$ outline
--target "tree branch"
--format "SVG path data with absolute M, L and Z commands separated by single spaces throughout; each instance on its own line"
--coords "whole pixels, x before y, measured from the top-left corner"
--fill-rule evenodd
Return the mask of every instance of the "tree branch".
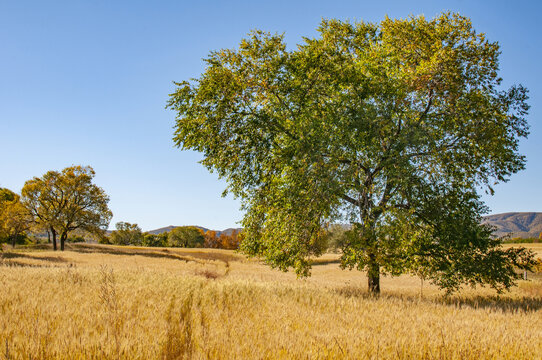
M 428 113 L 432 105 L 433 97 L 434 93 L 432 87 L 429 92 L 429 99 L 425 109 L 418 119 L 418 122 L 420 122 Z
M 355 206 L 360 206 L 360 202 L 357 200 L 345 194 L 341 194 L 343 195 L 340 195 L 342 199 L 350 203 Z

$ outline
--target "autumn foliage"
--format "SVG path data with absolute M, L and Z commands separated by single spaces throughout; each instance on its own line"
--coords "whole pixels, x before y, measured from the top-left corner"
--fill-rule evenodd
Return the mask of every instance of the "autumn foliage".
M 203 229 L 193 226 L 184 226 L 176 227 L 170 231 L 157 234 L 148 233 L 148 232 L 143 233 L 137 224 L 133 224 L 122 222 L 116 224 L 117 230 L 112 232 L 108 237 L 102 239 L 101 243 L 120 245 L 129 245 L 153 247 L 209 248 L 234 250 L 239 248 L 242 237 L 240 230 L 235 230 L 224 232 L 219 232 L 212 230 L 203 231 Z
M 238 230 L 234 230 L 228 234 L 224 232 L 220 233 L 220 235 L 217 235 L 217 232 L 212 230 L 207 230 L 204 235 L 205 236 L 204 247 L 208 248 L 229 249 L 238 249 L 242 238 L 242 234 Z

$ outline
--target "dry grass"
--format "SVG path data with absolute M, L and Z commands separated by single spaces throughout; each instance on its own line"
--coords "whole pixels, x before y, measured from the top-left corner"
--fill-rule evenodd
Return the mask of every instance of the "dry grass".
M 467 290 L 458 296 L 445 298 L 433 287 L 425 285 L 420 298 L 420 280 L 410 277 L 384 278 L 382 282 L 383 293 L 380 298 L 367 297 L 365 277 L 360 272 L 339 270 L 335 255 L 326 255 L 314 268 L 312 278 L 298 281 L 294 275 L 275 271 L 230 251 L 193 249 L 151 249 L 80 245 L 62 253 L 45 250 L 3 253 L 0 268 L 0 359 L 75 359 L 79 358 L 142 359 L 337 359 L 538 359 L 542 358 L 542 279 L 537 276 L 505 295 L 498 297 L 488 289 Z

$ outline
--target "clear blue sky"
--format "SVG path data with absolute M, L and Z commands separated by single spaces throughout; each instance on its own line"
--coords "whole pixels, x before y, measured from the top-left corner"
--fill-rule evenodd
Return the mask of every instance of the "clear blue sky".
M 506 86 L 520 82 L 530 90 L 530 113 L 531 135 L 520 147 L 528 159 L 527 170 L 513 176 L 509 182 L 497 187 L 495 197 L 484 196 L 493 213 L 513 211 L 542 211 L 542 169 L 541 82 L 542 36 L 541 6 L 538 1 L 291 1 L 112 1 L 108 0 L 68 1 L 0 1 L 0 186 L 19 192 L 26 180 L 52 169 L 59 170 L 72 164 L 91 165 L 97 173 L 95 182 L 107 191 L 114 216 L 111 227 L 118 221 L 136 222 L 145 230 L 170 225 L 196 224 L 215 229 L 235 226 L 242 217 L 237 200 L 221 197 L 225 184 L 199 164 L 200 154 L 175 149 L 171 140 L 175 113 L 164 109 L 169 93 L 174 89 L 172 82 L 197 77 L 203 70 L 202 59 L 212 50 L 235 47 L 246 33 L 255 28 L 285 34 L 288 45 L 292 47 L 304 36 L 313 36 L 321 18 L 379 21 L 385 16 L 400 17 L 422 14 L 429 18 L 445 10 L 456 11 L 471 18 L 476 29 L 501 45 L 501 75 Z

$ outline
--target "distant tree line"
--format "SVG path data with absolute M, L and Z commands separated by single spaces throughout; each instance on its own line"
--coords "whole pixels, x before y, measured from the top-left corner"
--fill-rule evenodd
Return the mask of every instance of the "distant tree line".
M 216 231 L 210 230 L 205 231 L 200 228 L 193 226 L 182 226 L 173 228 L 171 231 L 158 234 L 154 234 L 142 231 L 138 224 L 133 224 L 126 222 L 118 222 L 116 225 L 116 230 L 112 231 L 108 236 L 104 236 L 100 239 L 100 243 L 104 244 L 125 245 L 155 247 L 168 247 L 201 248 L 238 249 L 242 237 L 240 231 L 234 230 L 228 234 L 223 232 L 218 235 Z
M 542 234 L 541 232 L 538 238 L 534 237 L 525 238 L 519 237 L 502 237 L 503 241 L 502 242 L 506 244 L 511 244 L 532 243 L 537 243 L 542 242 Z

